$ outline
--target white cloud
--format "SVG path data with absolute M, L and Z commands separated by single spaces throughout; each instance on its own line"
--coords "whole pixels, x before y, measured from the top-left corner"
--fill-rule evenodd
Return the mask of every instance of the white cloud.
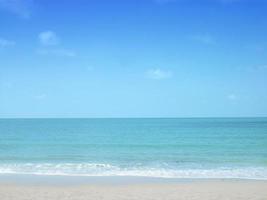
M 209 34 L 197 34 L 199 35 L 195 35 L 191 37 L 192 39 L 198 42 L 209 45 L 213 45 L 216 44 L 216 40 Z
M 172 72 L 168 70 L 162 70 L 158 68 L 154 69 L 151 69 L 146 72 L 146 73 L 148 77 L 148 78 L 153 79 L 159 80 L 171 78 L 172 76 Z
M 39 40 L 41 44 L 46 46 L 57 45 L 59 44 L 59 39 L 55 32 L 49 30 L 47 31 L 41 32 L 38 37 L 39 37 Z
M 41 55 L 48 55 L 59 56 L 68 57 L 72 57 L 76 56 L 76 53 L 74 51 L 60 47 L 60 39 L 54 31 L 49 30 L 47 31 L 41 32 L 38 36 L 41 45 L 42 45 L 41 49 L 37 50 L 37 53 Z
M 2 48 L 11 46 L 15 45 L 15 42 L 13 41 L 1 38 L 0 39 L 0 47 L 4 47 Z
M 31 14 L 31 10 L 33 5 L 33 0 L 0 0 L 0 9 L 6 11 L 7 11 L 16 15 L 22 18 L 26 18 L 25 19 L 29 18 Z
M 52 55 L 56 56 L 71 57 L 75 57 L 76 55 L 74 51 L 73 53 L 73 51 L 61 48 L 57 49 L 41 49 L 37 51 L 38 54 L 43 55 Z

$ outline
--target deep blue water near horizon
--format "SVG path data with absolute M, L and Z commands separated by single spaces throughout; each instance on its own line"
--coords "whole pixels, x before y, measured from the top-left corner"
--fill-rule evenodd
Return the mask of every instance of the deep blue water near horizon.
M 31 174 L 54 175 L 107 176 L 141 176 L 175 178 L 238 178 L 267 179 L 267 118 L 139 118 L 119 119 L 0 119 L 0 174 Z

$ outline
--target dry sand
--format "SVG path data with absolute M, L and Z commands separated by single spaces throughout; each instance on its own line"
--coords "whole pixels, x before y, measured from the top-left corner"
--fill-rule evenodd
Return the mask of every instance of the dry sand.
M 178 199 L 185 200 L 267 200 L 267 181 L 234 180 L 197 180 L 195 181 L 171 182 L 155 182 L 157 183 L 149 182 L 138 182 L 115 184 L 109 183 L 102 183 L 64 184 L 48 185 L 50 184 L 37 184 L 9 183 L 0 182 L 0 200 L 180 200 Z

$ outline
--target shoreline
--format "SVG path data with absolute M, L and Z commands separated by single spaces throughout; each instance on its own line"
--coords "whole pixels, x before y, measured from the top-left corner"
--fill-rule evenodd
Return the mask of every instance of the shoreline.
M 7 183 L 20 185 L 53 185 L 64 186 L 69 185 L 73 186 L 77 185 L 100 184 L 98 185 L 107 184 L 117 185 L 132 184 L 171 184 L 187 183 L 208 182 L 252 182 L 259 183 L 257 182 L 267 183 L 267 179 L 257 179 L 235 178 L 170 178 L 158 177 L 136 176 L 80 176 L 58 175 L 47 175 L 25 174 L 0 174 L 0 185 Z

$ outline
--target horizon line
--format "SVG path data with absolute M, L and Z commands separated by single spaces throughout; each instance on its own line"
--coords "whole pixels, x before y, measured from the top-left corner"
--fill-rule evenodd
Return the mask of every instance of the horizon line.
M 215 118 L 219 119 L 217 118 L 267 118 L 267 116 L 223 116 L 225 117 L 214 116 L 204 117 L 198 116 L 196 117 L 0 117 L 0 119 L 190 119 L 197 118 L 199 119 Z

